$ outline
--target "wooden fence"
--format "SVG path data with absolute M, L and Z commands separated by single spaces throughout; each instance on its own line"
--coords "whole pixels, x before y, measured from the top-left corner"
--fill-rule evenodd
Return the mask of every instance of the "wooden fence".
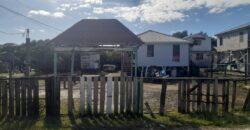
M 159 112 L 162 116 L 164 113 L 165 102 L 167 83 L 169 81 L 177 81 L 178 85 L 178 111 L 182 113 L 198 112 L 209 112 L 218 113 L 220 109 L 222 113 L 223 112 L 228 112 L 230 107 L 233 110 L 235 107 L 237 87 L 237 82 L 249 80 L 250 79 L 240 78 L 163 78 L 162 81 L 162 87 L 160 99 L 160 107 Z M 250 110 L 250 90 L 249 88 L 248 93 L 243 106 L 242 107 L 243 111 Z M 231 85 L 233 91 L 229 91 Z M 228 101 L 231 100 L 231 102 Z
M 126 113 L 143 114 L 143 78 L 121 77 L 93 77 L 89 76 L 85 77 L 84 76 L 80 78 L 80 112 L 82 115 L 89 114 L 111 114 Z M 68 76 L 68 113 L 72 113 L 73 105 L 72 107 L 73 101 L 73 86 L 72 79 Z
M 12 79 L 14 80 L 1 79 L 0 82 L 0 105 L 1 103 L 0 112 L 1 116 L 3 117 L 7 116 L 12 117 L 38 117 L 39 113 L 39 97 L 38 80 L 34 79 Z

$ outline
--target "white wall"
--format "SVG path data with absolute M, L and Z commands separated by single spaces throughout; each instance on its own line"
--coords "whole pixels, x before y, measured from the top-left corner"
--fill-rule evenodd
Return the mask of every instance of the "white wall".
M 223 45 L 220 45 L 220 38 L 217 39 L 217 51 L 221 51 L 236 50 L 246 49 L 248 45 L 248 32 L 247 30 L 243 30 L 241 31 L 235 32 L 223 35 L 224 36 L 220 36 L 223 38 Z M 242 32 L 244 33 L 243 37 L 244 41 L 242 42 L 239 41 L 240 37 L 239 33 Z
M 206 37 L 206 39 L 202 40 L 200 45 L 195 45 L 191 47 L 190 51 L 211 51 L 212 50 L 212 46 L 211 43 L 212 45 L 211 38 L 210 37 Z
M 180 60 L 179 62 L 175 62 L 171 59 L 173 59 L 173 45 L 177 45 L 175 44 L 165 43 L 154 43 L 156 44 L 151 44 L 149 45 L 154 45 L 154 57 L 147 57 L 147 45 L 149 44 L 144 44 L 139 47 L 138 52 L 138 66 L 165 66 L 174 67 L 189 66 L 189 44 L 179 44 L 180 46 Z

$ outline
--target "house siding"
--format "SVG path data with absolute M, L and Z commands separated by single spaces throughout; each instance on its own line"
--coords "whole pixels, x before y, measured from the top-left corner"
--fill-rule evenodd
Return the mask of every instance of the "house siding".
M 217 43 L 217 51 L 220 52 L 231 50 L 232 51 L 246 49 L 248 46 L 248 30 L 250 29 L 245 29 L 240 31 L 239 31 L 226 34 L 224 34 L 220 36 L 218 36 Z M 243 35 L 243 42 L 240 42 L 240 32 L 241 32 L 245 33 Z M 223 45 L 220 45 L 220 38 L 224 39 L 223 40 Z
M 149 45 L 154 45 L 154 57 L 147 57 L 147 46 L 149 43 L 148 44 L 144 44 L 139 47 L 138 52 L 138 66 L 158 66 L 177 67 L 184 67 L 189 66 L 189 44 L 171 43 L 161 43 L 151 44 Z M 178 62 L 173 61 L 173 45 L 180 45 L 180 61 Z

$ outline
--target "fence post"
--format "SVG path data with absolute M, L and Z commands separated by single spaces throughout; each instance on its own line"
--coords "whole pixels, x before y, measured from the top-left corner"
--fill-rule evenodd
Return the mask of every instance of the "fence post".
M 218 111 L 218 78 L 216 77 L 214 82 L 213 93 L 213 99 L 212 112 L 217 113 Z
M 72 95 L 73 91 L 73 87 L 72 84 L 73 86 L 72 81 L 72 77 L 68 76 L 68 114 L 72 114 L 72 108 L 73 110 L 72 104 L 73 106 L 73 100 L 72 102 L 73 98 L 73 93 Z
M 80 114 L 83 115 L 85 111 L 85 78 L 86 77 L 82 76 L 80 78 Z
M 210 112 L 210 82 L 209 80 L 207 84 L 206 97 L 206 112 Z
M 118 103 L 119 95 L 118 97 L 119 93 L 118 95 L 119 90 L 118 81 L 118 77 L 114 77 L 114 99 L 113 97 L 114 101 L 114 113 L 117 114 L 118 114 Z
M 178 112 L 182 112 L 182 81 L 179 81 L 178 86 Z
M 160 115 L 164 115 L 165 100 L 166 96 L 167 84 L 166 79 L 163 79 L 162 81 L 162 85 L 160 99 L 160 107 L 159 111 Z
M 187 80 L 187 112 L 190 113 L 190 94 L 192 94 L 188 91 L 190 91 L 190 80 Z
M 14 116 L 14 80 L 10 79 L 9 82 L 9 116 L 12 117 Z
M 104 110 L 105 98 L 105 83 L 106 85 L 105 77 L 102 76 L 101 78 L 101 82 L 100 95 L 100 113 L 103 114 L 104 114 Z
M 94 97 L 93 95 L 94 99 L 94 102 L 93 113 L 96 114 L 98 113 L 98 77 L 94 77 L 93 83 L 94 91 Z
M 107 114 L 111 114 L 112 112 L 112 88 L 113 84 L 112 86 L 113 83 L 112 78 L 110 75 L 107 79 L 107 107 L 106 105 L 107 109 L 106 107 L 107 113 Z
M 236 97 L 237 90 L 236 85 L 237 87 L 237 83 L 234 79 L 233 84 L 232 100 L 231 109 L 234 109 L 235 105 Z

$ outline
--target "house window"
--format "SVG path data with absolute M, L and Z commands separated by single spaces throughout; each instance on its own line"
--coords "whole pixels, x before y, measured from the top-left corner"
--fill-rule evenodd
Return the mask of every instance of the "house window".
M 220 37 L 220 46 L 224 45 L 223 44 L 223 39 L 224 38 Z
M 195 40 L 194 41 L 194 45 L 201 45 L 202 41 L 203 40 L 197 39 Z
M 147 45 L 147 57 L 154 57 L 154 45 Z
M 242 42 L 244 41 L 244 36 L 243 38 L 244 33 L 242 32 L 240 32 L 239 36 L 240 34 L 239 39 L 239 41 Z
M 178 62 L 180 61 L 180 45 L 173 45 L 173 61 Z
M 203 54 L 201 53 L 197 53 L 196 56 L 196 60 L 203 60 Z

